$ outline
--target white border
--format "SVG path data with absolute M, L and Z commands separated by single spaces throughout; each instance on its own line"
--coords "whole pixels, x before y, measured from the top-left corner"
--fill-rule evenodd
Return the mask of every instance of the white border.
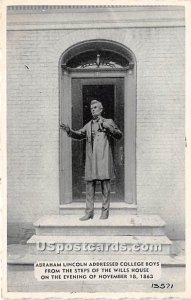
M 85 1 L 78 0 L 74 1 L 68 0 L 58 1 L 60 0 L 40 0 L 42 1 L 34 0 L 14 0 L 8 0 L 2 2 L 1 9 L 1 19 L 3 24 L 1 34 L 1 39 L 2 57 L 0 57 L 2 68 L 1 75 L 2 73 L 1 90 L 1 97 L 4 101 L 1 101 L 1 151 L 2 179 L 1 190 L 3 197 L 3 224 L 1 232 L 3 239 L 3 260 L 2 264 L 3 278 L 2 284 L 3 290 L 3 297 L 16 299 L 23 298 L 36 298 L 40 299 L 49 297 L 68 298 L 66 299 L 78 298 L 82 299 L 105 298 L 109 299 L 130 298 L 163 298 L 175 297 L 191 299 L 191 219 L 191 201 L 190 197 L 191 185 L 191 145 L 190 141 L 191 135 L 191 124 L 190 120 L 191 116 L 190 88 L 191 84 L 191 78 L 190 74 L 191 66 L 191 51 L 190 47 L 191 43 L 191 28 L 190 24 L 191 14 L 191 2 L 182 0 L 170 1 L 163 0 L 163 1 L 152 0 L 148 1 L 142 0 L 138 1 L 106 0 L 83 0 Z M 123 5 L 144 6 L 148 5 L 152 6 L 159 5 L 171 5 L 185 6 L 186 18 L 185 22 L 186 26 L 186 103 L 186 141 L 187 145 L 185 153 L 186 157 L 185 164 L 186 162 L 186 246 L 186 291 L 173 293 L 168 292 L 156 293 L 144 293 L 140 292 L 126 293 L 77 293 L 73 294 L 67 293 L 33 293 L 7 292 L 6 288 L 7 282 L 7 256 L 6 252 L 7 236 L 7 196 L 6 171 L 7 167 L 6 154 L 7 150 L 6 145 L 6 66 L 6 6 L 9 5 Z

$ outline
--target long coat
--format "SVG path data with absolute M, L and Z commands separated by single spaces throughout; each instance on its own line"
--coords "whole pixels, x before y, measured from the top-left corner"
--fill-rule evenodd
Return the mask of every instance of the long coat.
M 105 119 L 102 117 L 99 118 L 110 126 L 108 129 L 97 127 L 96 132 L 95 130 L 94 141 L 92 135 L 92 121 L 88 122 L 83 128 L 77 131 L 71 130 L 68 135 L 73 138 L 81 140 L 86 138 L 86 152 L 85 175 L 85 181 L 100 180 L 111 179 L 115 177 L 115 173 L 112 153 L 111 146 L 111 138 L 121 139 L 122 133 L 112 119 Z

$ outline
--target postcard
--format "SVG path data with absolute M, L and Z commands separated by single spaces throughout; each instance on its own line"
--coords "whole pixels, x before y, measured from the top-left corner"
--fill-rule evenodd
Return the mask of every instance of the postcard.
M 89 298 L 110 298 L 174 297 L 187 298 L 191 297 L 189 281 L 190 229 L 189 177 L 190 125 L 189 87 L 190 73 L 190 28 L 189 19 L 191 6 L 189 1 L 157 1 L 141 2 L 107 1 L 103 2 L 57 1 L 8 1 L 2 4 L 3 41 L 2 64 L 3 76 L 2 82 L 3 100 L 2 155 L 3 227 L 3 298 L 41 298 L 54 297 L 82 299 Z

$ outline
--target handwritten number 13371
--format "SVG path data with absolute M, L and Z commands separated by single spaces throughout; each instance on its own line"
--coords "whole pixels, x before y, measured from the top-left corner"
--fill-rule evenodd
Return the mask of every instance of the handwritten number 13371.
M 173 284 L 167 283 L 163 284 L 165 283 L 158 284 L 154 283 L 150 286 L 153 288 L 167 289 L 172 288 L 173 288 Z

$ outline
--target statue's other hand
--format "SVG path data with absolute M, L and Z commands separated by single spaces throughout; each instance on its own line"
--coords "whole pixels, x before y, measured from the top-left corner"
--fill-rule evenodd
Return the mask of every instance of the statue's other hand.
M 105 122 L 102 123 L 103 127 L 103 128 L 108 129 L 110 126 Z
M 60 127 L 68 133 L 70 132 L 70 127 L 66 124 L 61 124 Z

